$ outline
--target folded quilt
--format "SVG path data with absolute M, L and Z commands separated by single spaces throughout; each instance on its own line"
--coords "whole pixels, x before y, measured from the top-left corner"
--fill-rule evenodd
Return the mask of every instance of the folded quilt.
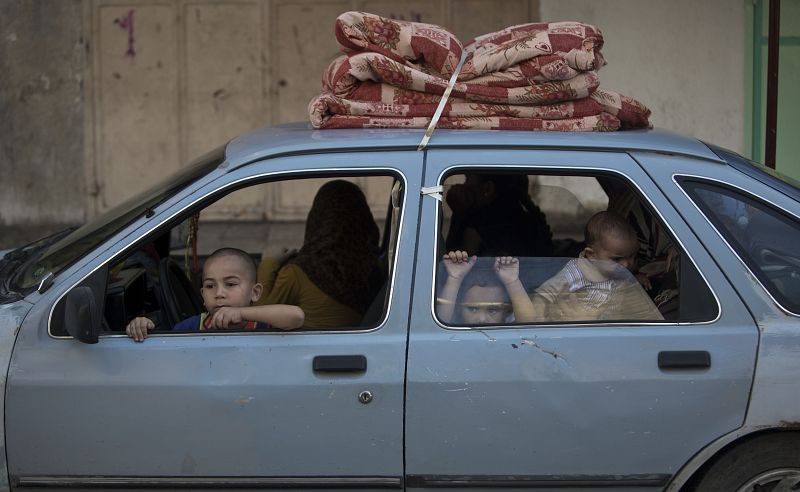
M 590 97 L 603 106 L 603 110 L 617 117 L 621 122 L 621 129 L 649 128 L 651 126 L 648 118 L 651 113 L 649 109 L 640 102 L 634 99 L 615 92 L 599 88 Z
M 558 74 L 561 79 L 568 73 L 565 69 L 570 69 L 573 73 L 600 69 L 605 63 L 600 51 L 604 42 L 602 34 L 597 28 L 587 24 L 576 22 L 556 22 L 552 23 L 531 23 L 514 26 L 475 38 L 465 48 L 468 54 L 458 80 L 473 79 L 482 75 L 501 71 L 545 56 L 545 65 L 553 67 L 545 71 Z
M 441 117 L 435 127 L 442 129 L 516 130 L 539 131 L 612 131 L 620 129 L 620 123 L 617 118 L 607 113 L 602 113 L 598 115 L 579 118 L 567 118 L 552 120 L 537 118 L 528 118 L 497 116 L 490 116 L 457 118 Z M 430 117 L 384 117 L 341 115 L 329 117 L 323 129 L 350 128 L 426 128 L 430 121 Z
M 508 105 L 471 102 L 450 98 L 444 106 L 442 116 L 449 118 L 475 118 L 497 116 L 516 118 L 555 120 L 569 118 L 582 118 L 588 116 L 596 116 L 605 111 L 603 105 L 592 98 L 588 98 L 548 105 Z M 322 94 L 313 100 L 310 109 L 311 124 L 317 128 L 328 128 L 332 117 L 345 115 L 366 116 L 374 118 L 408 117 L 430 117 L 435 111 L 439 101 L 411 103 L 376 102 L 344 99 L 330 94 Z
M 593 26 L 578 22 L 533 23 L 512 26 L 502 30 L 477 37 L 464 47 L 450 31 L 437 25 L 388 19 L 372 14 L 361 12 L 345 12 L 338 17 L 335 26 L 335 36 L 345 54 L 369 52 L 380 54 L 402 64 L 414 64 L 426 66 L 431 74 L 450 78 L 464 50 L 468 54 L 458 78 L 462 81 L 503 70 L 540 56 L 551 56 L 550 63 L 560 59 L 569 67 L 578 71 L 587 71 L 599 68 L 606 63 L 599 52 L 604 42 L 601 32 Z
M 421 67 L 400 63 L 378 53 L 360 53 L 355 55 L 339 57 L 330 64 L 323 77 L 323 91 L 349 99 L 381 102 L 380 96 L 391 91 L 378 87 L 381 85 L 394 87 L 395 102 L 407 101 L 415 97 L 409 91 L 435 95 L 442 95 L 449 84 L 447 79 L 423 71 Z M 594 71 L 587 71 L 565 80 L 551 80 L 520 86 L 507 87 L 479 83 L 457 82 L 453 88 L 451 96 L 467 100 L 505 104 L 547 104 L 588 97 L 599 85 L 599 81 Z
M 605 114 L 602 126 L 589 124 L 580 127 L 589 131 L 645 128 L 649 126 L 647 117 L 649 110 L 636 100 L 609 90 L 598 89 L 588 98 L 547 105 L 516 105 L 486 104 L 450 98 L 443 108 L 442 116 L 453 120 L 461 118 L 502 117 L 549 120 L 576 119 Z M 312 126 L 316 128 L 346 128 L 348 123 L 377 127 L 408 127 L 413 124 L 420 124 L 424 128 L 428 123 L 420 123 L 419 117 L 429 122 L 431 116 L 435 111 L 441 96 L 419 93 L 422 97 L 417 101 L 412 100 L 408 103 L 394 103 L 389 96 L 386 102 L 376 101 L 350 100 L 324 93 L 312 100 L 308 107 Z M 405 118 L 396 125 L 391 125 L 392 118 Z M 554 125 L 543 125 L 543 129 L 553 129 Z M 343 116 L 353 116 L 362 118 L 340 118 Z M 382 86 L 391 92 L 391 86 Z M 616 124 L 608 123 L 616 119 Z
M 312 125 L 318 128 L 340 128 L 348 126 L 426 127 L 448 85 L 449 80 L 463 55 L 464 61 L 438 127 L 449 128 L 490 128 L 542 130 L 602 131 L 649 126 L 649 110 L 637 101 L 610 91 L 600 90 L 596 71 L 606 63 L 600 51 L 604 42 L 601 31 L 591 25 L 575 22 L 533 23 L 514 26 L 475 38 L 464 47 L 450 31 L 436 25 L 394 20 L 360 12 L 345 12 L 336 20 L 335 36 L 345 54 L 333 61 L 323 75 L 323 92 L 309 103 L 309 113 Z M 563 125 L 552 123 L 563 119 Z
M 464 48 L 454 35 L 440 26 L 418 22 L 410 22 L 384 18 L 376 15 L 360 12 L 345 12 L 337 18 L 335 26 L 335 35 L 344 53 L 368 52 L 377 53 L 402 64 L 407 62 L 424 64 L 432 71 L 441 76 L 450 78 L 459 61 Z

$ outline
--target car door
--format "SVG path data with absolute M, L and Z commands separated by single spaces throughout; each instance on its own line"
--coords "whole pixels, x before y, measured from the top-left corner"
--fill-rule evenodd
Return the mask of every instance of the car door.
M 423 200 L 416 282 L 432 282 L 429 288 L 415 288 L 409 340 L 406 424 L 406 486 L 417 489 L 527 487 L 545 490 L 588 489 L 660 490 L 691 456 L 715 439 L 742 426 L 752 380 L 758 337 L 752 317 L 697 239 L 638 164 L 627 153 L 564 151 L 432 151 L 428 152 L 425 186 L 440 186 L 449 173 L 474 171 L 492 165 L 492 171 L 549 175 L 611 176 L 628 185 L 667 228 L 681 250 L 682 275 L 694 278 L 694 288 L 684 290 L 682 299 L 703 298 L 709 314 L 699 321 L 536 323 L 463 327 L 447 324 L 437 317 L 435 278 L 442 251 L 441 204 L 432 194 Z M 550 225 L 557 237 L 556 217 L 549 216 Z
M 191 204 L 225 186 L 241 186 L 253 180 L 313 177 L 355 177 L 377 173 L 398 178 L 398 210 L 413 212 L 394 214 L 397 249 L 387 285 L 389 294 L 379 326 L 328 331 L 157 334 L 138 344 L 121 334 L 104 336 L 93 346 L 65 337 L 53 337 L 47 330 L 52 306 L 91 271 L 108 264 L 113 252 L 103 255 L 97 263 L 68 276 L 40 298 L 19 332 L 8 378 L 6 420 L 9 473 L 15 489 L 60 490 L 90 487 L 138 489 L 201 488 L 287 488 L 300 489 L 350 488 L 376 489 L 401 488 L 403 471 L 403 409 L 407 323 L 412 264 L 419 197 L 422 153 L 411 152 L 365 152 L 356 154 L 297 156 L 274 159 L 240 168 L 178 201 L 159 208 L 155 218 L 125 242 L 148 236 L 161 222 L 192 211 Z
M 692 223 L 704 245 L 722 267 L 756 319 L 761 332 L 758 361 L 746 424 L 752 429 L 780 426 L 797 420 L 800 394 L 796 387 L 797 375 L 800 371 L 800 360 L 796 357 L 800 324 L 800 308 L 791 302 L 798 291 L 797 264 L 786 263 L 785 257 L 796 256 L 798 250 L 796 244 L 800 210 L 800 202 L 728 164 L 698 167 L 669 155 L 633 154 L 645 170 L 658 181 L 664 194 L 684 211 L 685 218 Z M 751 166 L 740 157 L 715 149 L 726 158 L 745 168 Z M 782 256 L 765 255 L 767 249 Z M 709 191 L 698 192 L 695 188 Z

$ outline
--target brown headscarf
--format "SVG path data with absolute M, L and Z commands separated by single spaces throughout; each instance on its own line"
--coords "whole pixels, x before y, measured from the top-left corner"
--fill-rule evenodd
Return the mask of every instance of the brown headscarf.
M 317 287 L 335 300 L 362 313 L 366 311 L 379 289 L 383 280 L 378 261 L 379 245 L 379 231 L 363 193 L 357 185 L 343 180 L 334 180 L 323 185 L 316 194 L 307 219 L 303 246 L 291 261 L 299 266 Z

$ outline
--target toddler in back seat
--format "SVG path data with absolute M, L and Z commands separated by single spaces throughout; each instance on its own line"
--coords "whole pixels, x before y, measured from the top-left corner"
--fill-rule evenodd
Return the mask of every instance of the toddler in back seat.
M 585 247 L 578 259 L 570 260 L 563 269 L 536 289 L 532 296 L 533 310 L 536 321 L 628 320 L 662 320 L 663 317 L 632 273 L 635 268 L 635 260 L 639 247 L 637 236 L 631 225 L 622 216 L 604 210 L 592 216 L 585 226 Z

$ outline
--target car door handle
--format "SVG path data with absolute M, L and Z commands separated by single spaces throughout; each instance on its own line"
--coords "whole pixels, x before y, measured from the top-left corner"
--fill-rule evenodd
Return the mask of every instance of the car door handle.
M 361 355 L 330 355 L 326 356 L 315 356 L 313 360 L 313 372 L 364 372 L 367 368 L 367 360 L 365 356 Z
M 658 365 L 660 369 L 704 369 L 711 367 L 711 359 L 709 351 L 661 351 L 658 355 Z

